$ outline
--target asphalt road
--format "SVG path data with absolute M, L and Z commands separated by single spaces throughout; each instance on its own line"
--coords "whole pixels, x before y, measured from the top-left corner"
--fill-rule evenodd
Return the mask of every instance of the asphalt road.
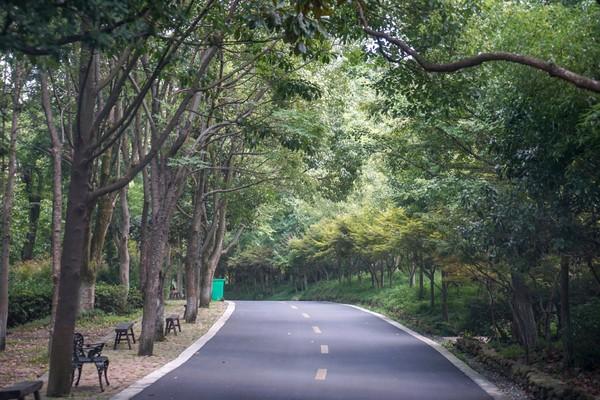
M 305 399 L 375 400 L 434 399 L 478 400 L 491 399 L 480 387 L 431 347 L 401 330 L 372 315 L 345 305 L 316 302 L 253 302 L 239 301 L 233 314 L 223 328 L 198 352 L 182 365 L 164 376 L 138 394 L 134 399 L 184 399 L 236 400 Z

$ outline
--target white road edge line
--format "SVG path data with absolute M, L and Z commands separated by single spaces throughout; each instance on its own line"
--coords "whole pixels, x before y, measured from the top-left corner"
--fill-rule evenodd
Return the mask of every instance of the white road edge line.
M 310 315 L 306 313 L 302 313 L 302 315 L 303 317 L 308 319 L 309 317 L 310 319 Z
M 231 301 L 227 301 L 227 308 L 224 313 L 206 333 L 181 353 L 178 357 L 137 381 L 122 391 L 110 398 L 110 400 L 127 400 L 133 397 L 165 375 L 180 366 L 190 358 L 204 346 L 209 341 L 213 338 L 224 325 L 233 313 L 235 309 L 235 303 Z
M 483 390 L 495 400 L 505 400 L 506 398 L 498 388 L 498 387 L 481 375 L 455 356 L 448 350 L 438 343 L 428 338 L 421 335 L 396 321 L 393 320 L 383 315 L 355 305 L 345 304 L 345 305 L 373 315 L 381 319 L 421 341 L 425 343 L 437 351 L 458 369 L 473 381 Z
M 313 326 L 312 328 L 314 332 L 314 333 L 318 334 L 321 334 L 322 333 L 319 327 L 317 326 Z
M 329 354 L 329 349 L 328 345 L 320 345 L 320 348 L 321 354 Z
M 299 308 L 297 306 L 293 305 L 289 306 L 293 309 L 297 310 Z
M 327 374 L 327 369 L 321 368 L 316 371 L 315 378 L 313 379 L 318 380 L 322 380 L 320 381 L 326 380 Z

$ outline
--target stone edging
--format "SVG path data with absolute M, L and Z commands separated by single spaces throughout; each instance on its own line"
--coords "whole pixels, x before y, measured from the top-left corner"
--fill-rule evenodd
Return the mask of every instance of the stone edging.
M 204 335 L 182 352 L 178 357 L 156 370 L 137 381 L 111 398 L 111 400 L 126 400 L 131 398 L 149 386 L 168 373 L 180 366 L 190 358 L 206 344 L 209 340 L 213 338 L 216 334 L 224 325 L 235 310 L 235 303 L 231 301 L 226 301 L 228 305 L 226 310 L 223 314 Z
M 534 368 L 503 357 L 492 349 L 485 346 L 477 340 L 464 338 L 459 338 L 456 343 L 456 346 L 459 350 L 475 356 L 477 360 L 481 362 L 512 380 L 524 388 L 534 396 L 536 400 L 598 400 L 598 398 L 590 395 L 564 382 Z
M 438 343 L 428 338 L 421 335 L 396 321 L 393 320 L 383 315 L 363 308 L 355 305 L 347 304 L 346 305 L 373 315 L 383 320 L 428 345 L 438 352 L 457 368 L 478 385 L 483 390 L 495 400 L 503 400 L 506 398 L 496 386 L 466 364 L 460 360 L 444 347 Z

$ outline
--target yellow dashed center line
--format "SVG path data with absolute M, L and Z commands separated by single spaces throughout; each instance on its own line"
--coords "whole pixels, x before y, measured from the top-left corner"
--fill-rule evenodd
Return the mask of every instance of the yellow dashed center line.
M 302 316 L 305 318 L 310 318 L 310 315 L 306 313 L 302 313 Z
M 317 326 L 313 326 L 312 328 L 314 332 L 314 333 L 318 334 L 321 334 L 322 333 L 319 327 Z
M 327 369 L 326 369 L 321 368 L 316 371 L 315 378 L 313 379 L 317 380 L 321 380 L 322 381 L 326 379 L 327 375 Z
M 322 345 L 320 346 L 321 354 L 329 354 L 329 349 L 328 345 Z

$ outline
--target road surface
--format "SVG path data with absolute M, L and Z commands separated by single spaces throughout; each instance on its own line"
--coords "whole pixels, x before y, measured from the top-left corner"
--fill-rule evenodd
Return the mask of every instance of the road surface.
M 266 302 L 239 301 L 233 314 L 220 331 L 198 352 L 182 365 L 164 376 L 135 396 L 136 400 L 162 399 L 259 400 L 281 399 L 400 400 L 408 399 L 489 400 L 490 396 L 439 353 L 428 345 L 377 317 L 346 305 L 318 302 Z

